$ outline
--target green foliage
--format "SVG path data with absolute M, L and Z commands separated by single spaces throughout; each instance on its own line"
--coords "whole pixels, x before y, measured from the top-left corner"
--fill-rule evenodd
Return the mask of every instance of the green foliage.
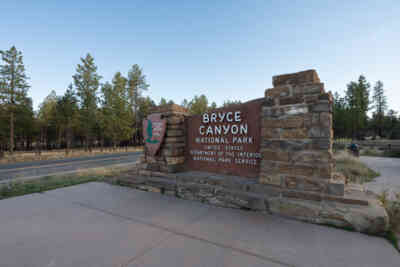
M 396 249 L 400 251 L 400 249 L 398 245 L 398 239 L 396 235 L 393 231 L 388 231 L 386 234 L 386 238 Z
M 151 108 L 156 106 L 155 102 L 149 97 L 143 98 L 145 97 L 140 97 L 138 102 L 139 104 L 138 117 L 139 115 L 139 121 L 141 121 L 145 118 L 147 117 Z
M 375 112 L 379 114 L 384 114 L 384 113 L 387 109 L 387 99 L 384 93 L 383 83 L 381 81 L 377 81 L 374 87 L 373 101 L 374 103 Z
M 400 249 L 397 245 L 397 239 L 395 233 L 396 233 L 400 234 L 400 193 L 395 193 L 394 197 L 390 197 L 389 194 L 388 190 L 384 190 L 379 196 L 378 194 L 378 199 L 380 200 L 382 204 L 385 208 L 388 214 L 389 218 L 389 222 L 390 230 L 388 233 L 388 240 L 392 242 L 397 249 Z
M 58 98 L 56 106 L 56 114 L 59 131 L 59 134 L 64 136 L 66 141 L 66 152 L 68 155 L 72 141 L 73 137 L 73 133 L 77 131 L 79 123 L 79 112 L 78 101 L 74 90 L 72 84 L 70 84 L 65 93 L 64 96 Z
M 57 140 L 57 133 L 59 125 L 57 118 L 57 96 L 55 91 L 53 90 L 44 100 L 40 105 L 38 115 L 38 123 L 41 130 L 42 137 L 45 144 L 48 145 L 50 144 L 49 140 Z
M 333 125 L 334 133 L 336 138 L 341 138 L 349 136 L 351 134 L 349 130 L 350 128 L 350 122 L 348 114 L 349 113 L 349 109 L 345 98 L 344 97 L 340 97 L 340 96 L 337 92 L 334 94 L 333 113 Z
M 122 76 L 120 72 L 117 72 L 114 76 L 112 84 L 107 83 L 102 86 L 102 92 L 104 97 L 102 111 L 103 120 L 104 134 L 111 139 L 114 146 L 118 144 L 123 140 L 129 139 L 133 133 L 132 122 L 133 121 L 132 114 L 130 107 L 129 99 L 127 97 L 128 94 L 127 89 L 127 79 Z
M 136 127 L 140 127 L 137 125 L 139 121 L 138 115 L 139 101 L 140 96 L 141 98 L 141 93 L 149 88 L 149 84 L 147 84 L 146 80 L 146 76 L 144 75 L 142 70 L 139 65 L 135 64 L 134 64 L 128 72 L 127 85 L 129 102 L 131 110 L 134 112 L 135 118 L 135 123 Z
M 58 188 L 70 186 L 100 180 L 100 177 L 96 176 L 74 176 L 64 177 L 50 176 L 48 177 L 40 178 L 40 179 L 23 182 L 15 182 L 8 184 L 0 185 L 0 200 L 2 199 L 19 196 L 27 194 L 38 193 Z
M 29 149 L 34 147 L 39 149 L 43 147 L 52 148 L 60 148 L 65 147 L 67 154 L 71 146 L 84 144 L 86 149 L 95 142 L 118 145 L 131 142 L 133 135 L 135 144 L 140 144 L 141 134 L 141 121 L 148 114 L 150 107 L 155 106 L 154 102 L 148 97 L 142 97 L 141 92 L 148 89 L 146 78 L 141 68 L 137 64 L 133 64 L 126 79 L 119 72 L 115 75 L 111 84 L 107 83 L 103 85 L 102 95 L 98 97 L 101 77 L 97 72 L 97 68 L 91 55 L 87 54 L 76 67 L 76 73 L 72 76 L 73 82 L 67 89 L 63 96 L 57 96 L 54 89 L 41 104 L 38 112 L 34 114 L 31 99 L 26 97 L 26 92 L 29 87 L 26 82 L 27 78 L 22 60 L 22 54 L 13 47 L 7 51 L 0 51 L 5 64 L 0 66 L 0 152 L 8 147 L 14 148 L 14 139 L 20 148 Z
M 162 97 L 160 100 L 159 104 L 160 106 L 163 105 L 167 105 L 168 103 L 166 99 Z
M 0 104 L 0 151 L 1 151 L 5 148 L 4 144 L 7 142 L 9 131 L 8 126 L 7 115 L 7 111 L 5 105 Z
M 375 157 L 379 156 L 383 156 L 383 152 L 378 150 L 379 149 L 369 148 L 365 148 L 367 149 L 362 149 L 360 152 L 361 155 L 366 156 L 371 156 Z
M 386 137 L 390 139 L 400 139 L 400 117 L 397 116 L 397 112 L 393 110 L 389 110 L 384 118 L 383 131 L 384 131 L 383 135 Z
M 400 158 L 400 151 L 384 151 L 383 154 L 384 157 L 389 157 Z
M 35 136 L 37 136 L 39 131 L 35 119 L 35 115 L 33 109 L 32 98 L 24 98 L 21 102 L 21 104 L 16 106 L 15 119 L 15 136 L 19 139 L 25 140 L 28 142 L 32 142 Z
M 5 51 L 0 51 L 1 58 L 5 65 L 0 65 L 0 78 L 1 82 L 0 93 L 0 101 L 9 105 L 17 105 L 22 103 L 26 97 L 27 91 L 30 87 L 27 82 L 28 78 L 25 73 L 25 67 L 23 63 L 23 59 L 22 52 L 17 50 L 13 45 L 9 50 Z
M 132 171 L 131 167 L 123 167 L 117 168 L 100 168 L 90 169 L 85 171 L 72 174 L 52 176 L 49 176 L 41 178 L 23 181 L 19 181 L 0 184 L 0 200 L 2 199 L 19 196 L 27 194 L 38 193 L 59 188 L 85 183 L 97 181 L 112 182 L 117 177 L 123 176 Z
M 190 113 L 190 114 L 195 115 L 199 115 L 204 113 L 210 110 L 217 108 L 216 103 L 214 102 L 209 105 L 209 102 L 206 96 L 204 95 L 197 96 L 197 94 L 189 103 L 185 98 L 184 102 Z
M 27 82 L 28 78 L 25 73 L 25 67 L 23 63 L 23 59 L 22 52 L 17 50 L 14 45 L 8 50 L 4 51 L 0 51 L 1 58 L 4 64 L 0 66 L 0 105 L 3 105 L 2 111 L 9 116 L 9 136 L 10 144 L 9 149 L 12 154 L 14 150 L 15 126 L 15 115 L 17 111 L 21 111 L 21 105 L 26 104 L 27 98 L 27 91 L 30 87 Z
M 51 92 L 44 100 L 40 105 L 39 109 L 38 118 L 40 119 L 48 126 L 52 123 L 53 123 L 56 118 L 56 115 L 57 97 L 56 93 L 53 89 Z
M 132 106 L 136 105 L 138 103 L 138 99 L 141 95 L 141 92 L 146 90 L 149 88 L 149 84 L 147 84 L 146 80 L 146 76 L 144 75 L 142 70 L 139 65 L 135 64 L 131 67 L 131 68 L 128 73 L 128 94 L 130 102 Z
M 81 58 L 81 64 L 77 64 L 76 73 L 73 77 L 74 83 L 79 101 L 80 105 L 81 122 L 82 122 L 84 126 L 83 128 L 85 133 L 86 145 L 86 149 L 91 142 L 93 132 L 96 125 L 96 115 L 98 99 L 97 94 L 97 90 L 99 89 L 101 76 L 97 74 L 97 67 L 94 62 L 94 58 L 88 53 L 85 58 Z
M 375 110 L 373 114 L 372 122 L 371 122 L 375 131 L 375 135 L 382 137 L 383 130 L 384 124 L 385 111 L 387 110 L 387 101 L 386 97 L 384 93 L 383 83 L 381 81 L 377 81 L 375 86 L 374 87 L 373 101 Z
M 197 94 L 189 104 L 189 110 L 191 114 L 196 115 L 202 114 L 206 112 L 207 111 L 209 107 L 208 104 L 208 100 L 206 96 L 204 95 L 197 96 Z
M 366 78 L 361 74 L 357 82 L 351 82 L 347 85 L 346 98 L 348 106 L 349 116 L 351 128 L 351 136 L 354 138 L 358 138 L 362 136 L 362 131 L 367 125 L 367 112 L 369 109 L 370 102 L 369 97 L 369 92 L 370 84 L 366 80 Z
M 387 106 L 387 100 L 384 91 L 383 83 L 380 81 L 376 82 L 373 92 L 372 101 L 369 98 L 369 90 L 370 86 L 365 77 L 361 75 L 357 82 L 352 82 L 347 85 L 347 89 L 345 97 L 341 97 L 338 93 L 334 93 L 333 114 L 333 126 L 335 138 L 342 138 L 361 139 L 367 136 L 379 137 L 393 139 L 400 139 L 400 120 L 395 111 L 389 110 L 386 114 Z M 371 106 L 374 111 L 371 118 L 367 116 Z
M 160 99 L 159 105 L 161 106 L 162 105 L 169 105 L 174 104 L 176 103 L 172 100 L 168 100 L 163 97 Z

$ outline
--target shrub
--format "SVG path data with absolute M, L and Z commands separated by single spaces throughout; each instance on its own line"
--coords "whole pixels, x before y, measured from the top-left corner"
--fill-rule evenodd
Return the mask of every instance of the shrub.
M 383 156 L 388 157 L 393 157 L 400 158 L 400 151 L 385 151 L 383 154 Z
M 361 150 L 361 154 L 365 156 L 383 156 L 383 152 L 373 148 L 366 148 Z
M 387 189 L 379 196 L 379 200 L 380 200 L 387 211 L 389 217 L 391 230 L 400 233 L 400 193 L 397 193 L 394 198 L 395 199 L 390 199 Z
M 336 164 L 336 171 L 342 173 L 346 178 L 347 182 L 360 184 L 371 181 L 380 175 L 379 173 L 371 169 L 363 163 L 357 158 L 351 155 L 347 151 L 342 151 L 335 154 Z

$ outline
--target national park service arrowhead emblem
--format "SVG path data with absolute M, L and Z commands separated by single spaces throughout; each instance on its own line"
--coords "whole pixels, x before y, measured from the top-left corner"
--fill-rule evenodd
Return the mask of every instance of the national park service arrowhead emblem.
M 148 118 L 143 121 L 143 132 L 144 140 L 147 151 L 148 154 L 152 156 L 156 155 L 157 152 L 161 145 L 165 135 L 167 122 L 166 119 L 161 119 L 161 114 L 159 113 L 155 113 L 157 114 L 152 114 L 147 117 Z

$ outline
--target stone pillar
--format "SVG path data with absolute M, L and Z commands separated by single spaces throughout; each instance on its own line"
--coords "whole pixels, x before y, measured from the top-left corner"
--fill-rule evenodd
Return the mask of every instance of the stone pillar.
M 143 174 L 144 173 L 149 171 L 152 172 L 173 173 L 184 170 L 185 156 L 185 127 L 184 122 L 185 118 L 188 114 L 188 110 L 183 107 L 175 104 L 169 104 L 156 107 L 151 110 L 149 114 L 160 113 L 162 119 L 167 119 L 167 127 L 163 141 L 158 151 L 154 157 L 148 154 L 145 147 L 144 155 L 141 160 L 141 164 L 140 168 Z
M 332 113 L 333 99 L 331 93 L 326 93 L 323 86 L 315 70 L 309 70 L 296 73 L 276 76 L 273 77 L 273 88 L 265 90 L 265 102 L 262 108 L 261 151 L 262 157 L 259 182 L 276 186 L 289 193 L 299 191 L 344 196 L 344 181 L 333 181 L 333 175 L 334 161 L 332 153 L 332 140 L 333 136 L 332 123 Z

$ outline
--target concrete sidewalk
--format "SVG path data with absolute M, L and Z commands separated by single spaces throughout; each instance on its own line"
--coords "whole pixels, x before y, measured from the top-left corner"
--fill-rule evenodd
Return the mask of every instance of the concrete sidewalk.
M 0 201 L 0 266 L 80 266 L 84 267 L 115 266 L 169 266 L 173 267 L 186 266 L 319 266 L 400 266 L 400 254 L 384 239 L 317 225 L 313 225 L 264 214 L 238 210 L 219 208 L 153 193 L 144 192 L 102 183 L 90 183 L 81 185 L 30 195 Z

